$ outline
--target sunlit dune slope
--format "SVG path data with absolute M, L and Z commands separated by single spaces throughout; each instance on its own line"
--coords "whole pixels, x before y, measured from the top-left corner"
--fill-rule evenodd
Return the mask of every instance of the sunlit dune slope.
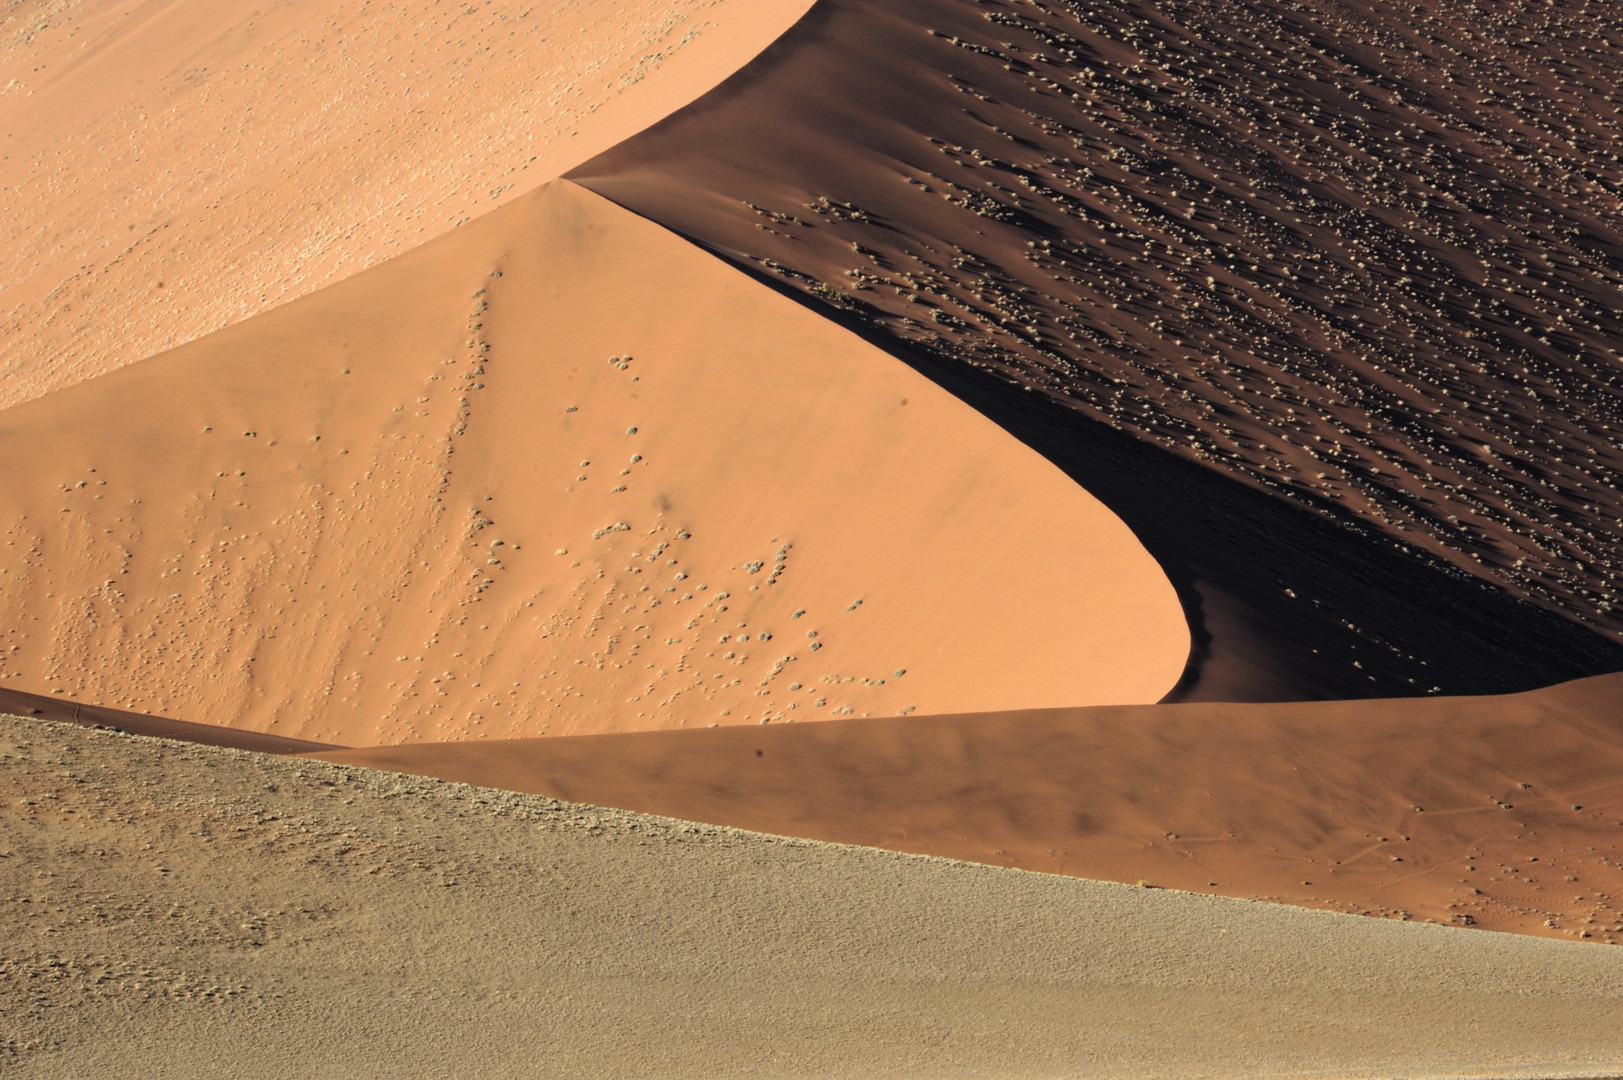
M 1554 679 L 1619 670 L 1623 361 L 1620 83 L 1623 7 L 1599 2 L 1481 6 L 1265 1 L 1231 4 L 826 0 L 756 62 L 692 107 L 575 170 L 577 181 L 700 242 L 890 343 L 978 402 L 1011 383 L 1068 409 L 1076 457 L 1134 442 L 1145 482 L 1109 499 L 1214 621 L 1215 657 L 1189 695 L 1240 699 L 1528 689 Z M 1192 473 L 1210 478 L 1188 497 L 1222 521 L 1189 520 L 1161 547 L 1133 514 Z M 1466 595 L 1444 567 L 1605 635 L 1564 632 L 1516 605 Z M 1323 550 L 1304 558 L 1291 545 L 1327 514 L 1364 573 Z M 1450 624 L 1423 634 L 1437 592 L 1452 594 Z M 1486 634 L 1488 648 L 1459 647 L 1458 634 Z M 1205 553 L 1228 546 L 1240 556 L 1226 563 Z M 1231 487 L 1266 495 L 1260 510 Z M 1278 568 L 1259 590 L 1253 567 Z
M 172 717 L 346 743 L 549 734 L 1157 699 L 1178 680 L 1190 641 L 1172 586 L 1122 522 L 1040 457 L 903 365 L 658 227 L 562 181 L 380 268 L 186 347 L 1 412 L 0 676 L 8 687 Z
M 261 5 L 199 0 L 25 0 L 0 10 L 0 376 L 0 407 L 132 362 L 313 290 L 417 244 L 545 182 L 709 89 L 760 50 L 806 9 L 810 0 L 594 0 L 566 3 L 375 3 L 352 0 L 289 0 Z
M 0 718 L 0 780 L 7 826 L 0 843 L 0 976 L 7 1077 L 446 1077 L 1057 1077 L 1240 1080 L 1280 1076 L 1548 1078 L 1623 1075 L 1623 949 L 1367 919 L 758 835 L 389 774 Z
M 325 760 L 386 768 L 767 832 L 883 847 L 1045 871 L 1389 916 L 1607 942 L 1623 941 L 1623 677 L 1610 675 L 1517 696 L 1264 705 L 1194 704 L 880 719 L 763 729 L 673 732 L 457 745 L 415 745 L 318 753 Z

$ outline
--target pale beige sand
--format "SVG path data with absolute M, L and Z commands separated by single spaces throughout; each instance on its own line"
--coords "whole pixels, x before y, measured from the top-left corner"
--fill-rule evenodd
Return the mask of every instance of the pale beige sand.
M 808 724 L 343 748 L 209 724 L 194 724 L 0 689 L 0 711 L 238 749 L 297 755 L 756 831 L 969 860 L 1003 866 L 1386 917 L 1608 943 L 1623 943 L 1623 675 L 1587 679 L 1519 695 L 1317 703 L 1126 706 L 831 721 Z
M 0 721 L 0 920 L 0 1000 L 5 1006 L 5 1075 L 21 1077 L 348 1076 L 1453 1077 L 1623 1074 L 1623 950 L 1374 920 L 747 834 L 388 774 L 126 737 L 33 721 Z
M 1623 674 L 1512 696 L 1255 705 L 1211 703 L 870 719 L 777 727 L 398 746 L 317 752 L 323 758 L 766 832 L 954 857 L 998 865 L 1402 918 L 1611 943 L 1623 941 Z
M 305 293 L 416 245 L 537 186 L 697 97 L 746 62 L 801 15 L 811 0 L 575 0 L 568 2 L 474 4 L 285 0 L 266 6 L 203 0 L 82 0 L 76 3 L 13 2 L 0 11 L 0 385 L 0 407 L 145 357 Z
M 0 686 L 112 707 L 352 745 L 925 712 L 1155 701 L 1178 680 L 1190 640 L 1176 596 L 1160 569 L 1116 516 L 1033 452 L 906 366 L 658 227 L 560 181 L 386 265 L 173 352 L 0 412 Z

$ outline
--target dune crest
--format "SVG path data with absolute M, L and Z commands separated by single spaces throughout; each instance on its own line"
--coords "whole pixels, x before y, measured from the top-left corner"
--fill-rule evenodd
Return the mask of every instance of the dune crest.
M 561 181 L 389 264 L 174 352 L 0 412 L 0 502 L 10 513 L 0 627 L 5 686 L 166 716 L 350 744 L 546 734 L 1159 699 L 1180 676 L 1190 639 L 1171 585 L 1124 524 L 1052 466 L 910 369 L 660 228 Z
M 294 0 L 259 6 L 203 0 L 14 5 L 0 20 L 0 129 L 6 133 L 0 182 L 0 408 L 135 361 L 314 290 L 409 249 L 544 183 L 707 91 L 759 52 L 802 14 L 811 0 L 596 0 L 567 4 L 395 4 Z
M 1209 620 L 1214 656 L 1184 693 L 1229 700 L 1504 692 L 1623 669 L 1623 489 L 1623 351 L 1623 223 L 1619 64 L 1623 5 L 1506 4 L 1487 19 L 1472 5 L 1380 5 L 1320 0 L 1166 6 L 1137 0 L 982 2 L 975 0 L 827 0 L 719 90 L 571 172 L 569 177 L 851 321 L 980 405 L 1001 399 L 1011 431 L 1048 406 L 1061 453 L 1083 459 L 1080 481 L 1126 519 Z M 1084 471 L 1101 454 L 1126 460 L 1136 482 L 1113 496 Z M 1166 542 L 1144 518 L 1171 518 Z M 1188 503 L 1167 513 L 1169 486 Z

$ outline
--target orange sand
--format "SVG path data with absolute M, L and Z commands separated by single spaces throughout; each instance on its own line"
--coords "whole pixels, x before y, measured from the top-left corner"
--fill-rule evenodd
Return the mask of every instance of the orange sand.
M 1135 4 L 1089 27 L 1038 3 L 1045 24 L 1013 29 L 972 5 L 883 9 L 831 2 L 750 74 L 645 138 L 621 142 L 735 71 L 807 8 L 805 0 L 422 11 L 290 2 L 264 12 L 201 3 L 100 0 L 9 26 L 0 45 L 3 324 L 0 328 L 0 708 L 285 753 L 312 747 L 288 736 L 386 745 L 314 755 L 768 831 L 1350 911 L 1603 941 L 1622 940 L 1623 676 L 1506 698 L 1144 708 L 1177 680 L 1191 643 L 1170 582 L 1120 519 L 1035 454 L 908 368 L 599 196 L 552 178 L 619 144 L 578 174 L 604 193 L 950 361 L 988 368 L 1249 484 L 1283 506 L 1344 507 L 1517 595 L 1599 624 L 1610 618 L 1609 556 L 1514 483 L 1536 481 L 1586 522 L 1614 476 L 1615 448 L 1594 433 L 1616 408 L 1567 383 L 1569 356 L 1613 339 L 1601 309 L 1577 336 L 1528 339 L 1523 323 L 1590 301 L 1607 280 L 1592 252 L 1543 237 L 1480 283 L 1440 257 L 1356 251 L 1294 198 L 1313 189 L 1335 213 L 1370 211 L 1379 189 L 1330 198 L 1317 176 L 1266 189 L 1255 213 L 1302 226 L 1293 255 L 1233 208 L 1236 176 L 1205 144 L 1173 145 L 1121 87 L 1063 88 L 1032 73 L 1137 70 Z M 1282 570 L 1265 521 L 1233 546 L 1268 583 L 1231 602 L 1190 565 L 1192 607 L 1244 624 L 1267 591 L 1399 658 L 1378 686 L 1416 685 L 1438 637 L 1410 646 L 1408 608 L 1371 630 Z M 1509 383 L 1425 349 L 1484 323 L 1458 301 L 1496 273 L 1534 299 L 1481 348 L 1525 361 Z M 1456 422 L 1440 445 L 1370 421 L 1377 390 Z M 1416 261 L 1425 316 L 1366 279 L 1365 258 Z M 1327 337 L 1312 270 L 1322 248 L 1350 320 Z M 1443 525 L 1462 490 L 1499 515 L 1469 543 Z M 1089 62 L 1032 52 L 1057 26 L 1104 48 Z M 1117 486 L 1183 514 L 1149 468 L 1118 470 Z M 1536 670 L 1561 641 L 1505 618 Z M 1614 219 L 1563 204 L 1559 213 L 1612 243 Z M 1292 358 L 1268 353 L 1246 304 L 1294 345 Z M 68 705 L 46 692 L 186 718 L 173 721 Z M 1297 545 L 1365 589 L 1348 552 Z M 1351 648 L 1331 658 L 1358 690 L 1374 678 Z M 1420 333 L 1420 363 L 1393 371 L 1388 349 Z M 1318 380 L 1295 354 L 1335 360 L 1348 385 Z M 1087 130 L 1054 127 L 1055 103 L 1090 108 Z M 1473 229 L 1524 211 L 1487 194 Z M 1391 125 L 1357 136 L 1360 154 L 1401 144 Z M 1478 228 L 1448 249 L 1493 255 L 1495 238 Z M 1154 145 L 1118 161 L 1122 131 L 1139 127 Z M 1475 613 L 1409 589 L 1458 625 Z M 1580 262 L 1582 281 L 1526 266 Z M 1228 502 L 1193 498 L 1225 530 Z M 1475 185 L 1455 162 L 1427 173 Z M 742 129 L 768 134 L 731 157 Z
M 1126 442 L 1130 490 L 1114 496 L 1083 472 L 1080 481 L 1126 519 L 1208 623 L 1214 655 L 1186 694 L 1229 700 L 1504 692 L 1623 669 L 1623 347 L 1623 109 L 1623 4 L 1593 1 L 1482 5 L 1278 0 L 1170 5 L 1145 1 L 827 0 L 718 91 L 568 174 L 574 180 L 853 321 L 983 403 L 999 397 L 1066 417 L 1057 452 L 1088 461 Z M 1161 545 L 1133 510 L 1146 503 L 1184 537 Z M 1458 581 L 1462 571 L 1482 581 L 1481 599 Z M 1553 609 L 1515 611 L 1512 596 Z
M 0 407 L 129 363 L 307 293 L 407 249 L 538 186 L 703 93 L 748 60 L 804 12 L 810 0 L 593 0 L 584 3 L 380 4 L 340 0 L 286 0 L 267 6 L 200 0 L 87 0 L 79 4 L 11 5 L 0 31 Z
M 561 181 L 369 273 L 170 353 L 0 412 L 0 506 L 6 507 L 0 581 L 0 678 L 7 687 L 195 721 L 350 744 L 576 733 L 865 715 L 1156 701 L 1179 678 L 1190 640 L 1172 587 L 1122 523 L 1049 464 L 915 372 L 663 230 Z
M 1623 941 L 1623 674 L 1513 696 L 1271 705 L 1199 704 L 880 719 L 761 729 L 647 733 L 479 744 L 415 745 L 318 753 L 323 760 L 366 765 L 755 830 L 1068 874 L 1355 912 L 1605 942 Z

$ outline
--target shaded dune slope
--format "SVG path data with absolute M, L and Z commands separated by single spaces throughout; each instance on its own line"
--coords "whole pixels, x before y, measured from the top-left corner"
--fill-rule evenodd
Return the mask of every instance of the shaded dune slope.
M 1138 530 L 1182 587 L 1192 616 L 1213 615 L 1211 665 L 1184 687 L 1187 696 L 1238 699 L 1525 690 L 1554 679 L 1618 670 L 1619 450 L 1617 293 L 1623 278 L 1616 56 L 1623 42 L 1615 4 L 1516 5 L 1475 16 L 1462 7 L 1340 3 L 1187 5 L 826 0 L 754 63 L 687 109 L 575 170 L 571 177 L 855 323 L 1079 474 L 1096 455 L 1145 482 L 1098 492 Z M 1166 482 L 1221 520 L 1167 529 Z M 1052 413 L 1019 397 L 1054 400 Z
M 0 676 L 8 687 L 174 717 L 346 744 L 644 729 L 690 724 L 1156 700 L 1178 680 L 1190 639 L 1169 581 L 1121 522 L 1050 464 L 918 374 L 658 227 L 562 181 L 367 273 L 178 350 L 0 412 L 5 563 L 0 571 Z
M 404 771 L 766 832 L 882 847 L 1085 877 L 1159 885 L 1352 912 L 1607 942 L 1623 939 L 1623 676 L 1605 676 L 1517 696 L 1264 705 L 1194 704 L 839 721 L 782 727 L 374 748 L 318 753 L 324 760 Z
M 76 3 L 9 3 L 0 21 L 0 345 L 0 407 L 153 355 L 347 276 L 514 199 L 698 96 L 755 55 L 809 6 L 809 0 L 589 0 L 566 4 L 376 4 L 358 0 L 290 0 L 259 6 L 200 0 L 88 0 Z
M 336 749 L 332 744 L 277 736 L 216 724 L 192 723 L 146 714 L 82 703 L 67 699 L 0 688 L 0 713 L 16 716 L 111 730 L 150 737 L 184 741 L 204 745 L 275 754 L 292 754 Z
M 1330 700 L 1426 693 L 1459 695 L 1524 691 L 1584 676 L 1623 670 L 1623 650 L 1597 635 L 1403 544 L 1390 543 L 1347 520 L 1311 513 L 1175 455 L 1158 452 L 1126 433 L 1079 419 L 1075 411 L 987 374 L 916 352 L 904 353 L 912 363 L 1053 462 L 1122 517 L 1176 584 L 1196 641 L 1185 676 L 1168 701 Z
M 0 847 L 1 997 L 8 1003 L 2 1054 L 8 1076 L 360 1076 L 447 1076 L 1065 1076 L 1111 1078 L 1254 1078 L 1260 1076 L 1591 1077 L 1623 1075 L 1623 950 L 1365 919 L 746 834 L 428 780 L 0 719 L 0 788 L 9 792 Z

